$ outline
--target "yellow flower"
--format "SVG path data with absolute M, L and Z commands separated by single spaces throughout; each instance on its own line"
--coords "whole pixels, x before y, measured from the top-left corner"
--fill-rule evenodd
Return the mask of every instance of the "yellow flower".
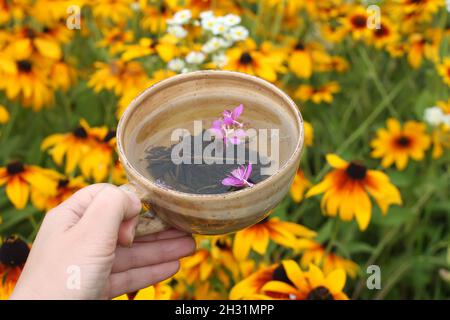
M 297 263 L 291 260 L 284 260 L 278 265 L 274 265 L 267 267 L 261 269 L 235 285 L 230 293 L 230 299 L 278 299 L 301 300 L 344 300 L 349 298 L 342 291 L 345 285 L 346 279 L 345 271 L 341 269 L 336 269 L 325 275 L 319 268 L 311 264 L 308 272 L 302 271 Z
M 105 180 L 114 164 L 113 161 L 114 149 L 115 151 L 116 134 L 116 130 L 109 130 L 105 127 L 100 127 L 96 128 L 91 128 L 90 132 L 93 142 L 90 146 L 89 152 L 85 155 L 83 157 L 80 162 L 80 168 L 84 177 L 88 178 L 93 178 L 95 182 L 101 182 Z
M 441 30 L 435 29 L 430 29 L 423 33 L 415 33 L 411 34 L 408 40 L 408 44 L 407 49 L 408 54 L 407 59 L 409 63 L 414 69 L 418 69 L 422 64 L 423 59 L 426 58 L 433 62 L 437 63 L 439 59 L 439 52 L 442 36 Z
M 45 194 L 36 189 L 31 191 L 31 200 L 34 206 L 40 210 L 44 211 L 48 211 L 55 207 L 67 199 L 71 196 L 77 191 L 87 185 L 83 178 L 79 177 L 72 178 L 60 177 L 57 182 L 57 190 L 55 195 L 51 195 Z
M 313 67 L 312 54 L 311 50 L 306 46 L 300 42 L 296 44 L 293 50 L 289 56 L 288 63 L 289 67 L 298 77 L 308 79 L 311 77 L 313 71 Z
M 313 127 L 309 122 L 305 121 L 304 124 L 304 142 L 306 146 L 312 146 L 313 144 L 314 135 L 314 131 Z
M 10 117 L 8 109 L 5 106 L 1 105 L 0 106 L 0 124 L 4 124 L 8 122 Z
M 368 169 L 361 164 L 354 162 L 348 163 L 336 155 L 332 154 L 328 154 L 326 158 L 330 166 L 334 168 L 332 172 L 328 173 L 322 182 L 314 186 L 307 192 L 306 197 L 309 197 L 323 193 L 321 206 L 325 214 L 335 217 L 339 213 L 340 218 L 345 221 L 349 221 L 356 217 L 357 222 L 360 230 L 366 230 L 370 221 L 372 210 L 372 205 L 369 195 L 373 197 L 380 208 L 383 214 L 386 214 L 390 205 L 402 203 L 399 191 L 390 181 L 388 176 L 382 172 Z
M 297 263 L 291 260 L 282 261 L 283 268 L 286 274 L 279 280 L 272 280 L 265 284 L 261 289 L 261 298 L 270 298 L 290 300 L 348 300 L 347 296 L 343 291 L 346 281 L 346 275 L 344 270 L 340 269 L 336 269 L 325 275 L 318 267 L 312 264 L 309 265 L 309 271 L 305 272 L 301 270 Z
M 64 156 L 66 161 L 65 170 L 66 174 L 73 172 L 90 150 L 92 145 L 91 129 L 86 121 L 82 119 L 79 126 L 76 129 L 69 133 L 63 134 L 54 134 L 48 137 L 42 142 L 41 147 L 42 150 L 47 150 L 57 165 L 60 166 L 63 164 Z
M 302 256 L 300 262 L 302 268 L 306 268 L 311 264 L 317 265 L 321 265 L 323 270 L 326 274 L 336 269 L 341 269 L 345 271 L 351 278 L 355 278 L 359 270 L 359 266 L 352 261 L 339 256 L 333 252 L 335 248 L 331 248 L 331 252 L 326 252 L 326 244 L 322 245 L 316 241 L 308 239 L 300 240 L 298 247 L 302 253 Z
M 121 185 L 127 183 L 128 181 L 124 170 L 120 162 L 121 161 L 116 160 L 112 169 L 111 175 L 112 177 L 112 182 L 117 185 Z
M 116 23 L 121 23 L 125 22 L 128 18 L 132 16 L 133 12 L 131 8 L 132 4 L 135 0 L 123 0 L 119 1 L 115 0 L 92 0 L 91 5 L 93 11 L 94 17 L 103 19 L 107 20 L 109 19 Z
M 369 31 L 371 32 L 368 35 L 368 42 L 372 44 L 377 48 L 383 48 L 389 45 L 396 43 L 399 39 L 399 34 L 395 25 L 388 17 L 384 17 L 380 23 L 380 27 Z
M 263 286 L 268 282 L 274 279 L 276 279 L 279 272 L 279 265 L 272 265 L 270 266 L 261 268 L 257 271 L 241 281 L 234 286 L 231 290 L 229 296 L 230 300 L 246 299 L 250 298 L 254 295 L 258 294 Z M 275 269 L 277 271 L 275 274 Z
M 367 26 L 368 19 L 369 17 L 365 7 L 357 5 L 359 6 L 354 6 L 348 11 L 348 15 L 340 20 L 346 32 L 350 32 L 354 40 L 360 40 L 365 38 L 370 30 Z
M 166 30 L 167 25 L 166 21 L 173 15 L 174 10 L 176 7 L 176 1 L 170 0 L 164 0 L 159 2 L 159 7 L 154 5 L 146 6 L 142 9 L 142 14 L 143 16 L 140 23 L 142 28 L 150 31 L 153 33 L 157 34 Z
M 131 31 L 127 31 L 122 27 L 115 27 L 109 28 L 104 32 L 104 38 L 97 43 L 98 47 L 104 48 L 108 48 L 110 53 L 113 55 L 120 52 L 124 51 L 127 42 L 131 42 L 133 39 L 133 34 Z
M 48 169 L 44 169 L 37 166 L 30 165 L 26 165 L 21 162 L 15 161 L 17 162 L 10 162 L 6 167 L 0 167 L 0 186 L 6 185 L 6 195 L 17 209 L 22 209 L 26 206 L 29 197 L 30 191 L 35 189 L 44 194 L 53 195 L 56 193 L 57 181 L 59 174 L 52 170 Z
M 172 288 L 167 284 L 168 280 L 162 282 L 146 288 L 140 290 L 134 293 L 125 294 L 117 297 L 112 300 L 169 300 L 172 298 L 173 292 Z
M 278 218 L 265 218 L 264 220 L 250 227 L 236 233 L 235 235 L 233 247 L 233 253 L 238 260 L 245 260 L 248 256 L 251 249 L 261 255 L 266 253 L 270 239 L 280 245 L 290 248 L 295 247 L 296 241 L 300 238 L 311 238 L 315 236 L 315 232 L 299 224 L 291 222 L 282 221 Z
M 12 41 L 8 46 L 8 50 L 12 51 L 16 59 L 29 59 L 33 53 L 38 53 L 46 58 L 57 60 L 61 58 L 62 52 L 58 41 L 51 33 L 43 31 L 42 33 L 26 27 L 17 31 Z
M 293 200 L 297 203 L 301 202 L 303 198 L 304 194 L 306 190 L 311 184 L 309 180 L 305 177 L 303 172 L 302 170 L 298 170 L 293 182 L 293 183 L 290 189 L 290 194 Z
M 52 78 L 51 85 L 56 89 L 61 89 L 65 91 L 68 90 L 71 85 L 74 84 L 77 77 L 76 70 L 71 66 L 63 61 L 58 61 L 52 65 L 50 73 L 51 80 Z
M 89 81 L 88 86 L 92 87 L 97 93 L 104 89 L 114 91 L 115 94 L 120 96 L 132 88 L 145 86 L 149 80 L 145 72 L 140 63 L 133 61 L 128 62 L 121 60 L 116 60 L 109 63 L 99 62 L 94 63 L 96 70 Z
M 438 71 L 441 76 L 443 79 L 444 83 L 446 83 L 450 88 L 450 58 L 445 58 L 443 62 L 437 66 Z
M 3 241 L 0 246 L 0 300 L 8 300 L 18 280 L 30 251 L 29 245 L 16 236 L 10 236 Z
M 277 80 L 277 72 L 283 70 L 282 64 L 285 56 L 278 51 L 274 53 L 263 52 L 264 49 L 263 44 L 259 49 L 253 39 L 247 39 L 246 41 L 237 47 L 232 48 L 227 51 L 227 56 L 228 60 L 223 69 L 237 71 L 258 76 L 269 81 L 274 82 Z
M 34 111 L 38 111 L 45 105 L 50 105 L 53 101 L 54 97 L 49 78 L 49 69 L 40 67 L 43 60 L 36 58 L 20 60 L 9 51 L 8 53 L 0 54 L 0 89 L 5 90 L 7 98 L 11 100 L 20 99 L 24 107 L 31 106 Z
M 382 128 L 378 129 L 376 138 L 371 141 L 371 145 L 373 149 L 371 156 L 375 158 L 382 158 L 381 165 L 386 168 L 390 166 L 395 162 L 396 166 L 398 170 L 404 170 L 407 165 L 409 157 L 415 160 L 419 161 L 423 159 L 425 155 L 425 151 L 430 147 L 430 138 L 425 131 L 426 128 L 424 124 L 414 121 L 407 121 L 403 127 L 396 119 L 391 118 L 387 120 L 387 129 Z
M 301 85 L 295 93 L 295 97 L 303 101 L 311 101 L 316 104 L 319 104 L 323 102 L 328 103 L 328 104 L 333 102 L 333 94 L 340 92 L 340 85 L 336 82 L 330 82 L 317 88 L 307 85 Z
M 30 0 L 0 0 L 0 24 L 5 24 L 9 21 L 13 19 L 18 21 L 22 20 L 25 16 L 29 8 L 30 4 Z
M 157 53 L 164 62 L 167 62 L 171 60 L 180 53 L 180 51 L 177 46 L 178 39 L 171 35 L 167 34 L 158 39 L 141 38 L 138 44 L 128 45 L 124 47 L 124 51 L 121 58 L 125 61 L 133 60 L 134 59 Z

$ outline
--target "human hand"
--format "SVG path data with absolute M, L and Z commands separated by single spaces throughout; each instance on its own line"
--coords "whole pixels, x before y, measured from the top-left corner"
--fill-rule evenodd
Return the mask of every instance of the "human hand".
M 29 256 L 11 299 L 109 299 L 129 292 L 133 292 L 168 278 L 179 270 L 179 258 L 192 254 L 195 249 L 195 243 L 190 235 L 176 230 L 171 230 L 134 239 L 136 225 L 141 207 L 141 203 L 135 195 L 108 184 L 95 184 L 80 190 L 67 200 L 47 213 L 32 247 Z M 73 277 L 78 275 L 79 279 Z

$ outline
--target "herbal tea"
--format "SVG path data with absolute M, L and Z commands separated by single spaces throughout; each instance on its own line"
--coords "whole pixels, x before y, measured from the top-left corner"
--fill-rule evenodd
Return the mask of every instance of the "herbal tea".
M 172 154 L 175 144 L 168 147 L 160 146 L 156 146 L 149 149 L 145 158 L 148 164 L 148 173 L 153 178 L 156 183 L 168 188 L 187 193 L 204 194 L 218 194 L 238 190 L 242 187 L 246 186 L 250 187 L 254 184 L 258 183 L 268 177 L 268 175 L 261 175 L 261 163 L 264 162 L 257 153 L 246 146 L 244 152 L 245 156 L 244 159 L 240 159 L 238 155 L 238 145 L 230 144 L 221 150 L 221 154 L 213 154 L 215 157 L 224 159 L 223 164 L 215 163 L 208 164 L 204 162 L 197 164 L 195 162 L 194 142 L 195 136 L 189 137 L 191 149 L 189 163 L 185 163 L 175 164 L 172 160 Z M 239 160 L 250 159 L 251 158 L 258 158 L 257 164 L 247 164 L 239 165 Z M 236 171 L 236 177 L 232 175 L 236 180 L 227 181 L 226 179 L 235 169 L 244 171 Z M 234 157 L 231 159 L 227 158 L 227 148 L 233 148 Z M 206 148 L 210 142 L 202 142 L 202 149 Z M 230 162 L 233 164 L 226 164 Z

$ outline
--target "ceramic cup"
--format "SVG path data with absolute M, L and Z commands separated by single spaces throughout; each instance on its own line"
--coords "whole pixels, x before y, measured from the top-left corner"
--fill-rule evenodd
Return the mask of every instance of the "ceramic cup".
M 195 234 L 213 235 L 231 233 L 252 225 L 264 219 L 288 192 L 299 165 L 304 138 L 303 120 L 296 104 L 283 92 L 275 86 L 259 78 L 241 73 L 226 71 L 199 71 L 175 76 L 160 82 L 147 89 L 132 101 L 120 120 L 117 131 L 117 142 L 119 157 L 130 183 L 121 187 L 137 194 L 144 204 L 150 207 L 151 211 L 141 216 L 136 233 L 142 235 L 158 232 L 171 227 Z M 245 114 L 252 119 L 256 119 L 284 127 L 284 138 L 289 137 L 290 144 L 280 151 L 280 167 L 273 175 L 249 188 L 223 194 L 190 194 L 166 188 L 148 178 L 142 165 L 142 150 L 151 136 L 179 122 L 186 121 L 186 117 L 196 119 L 214 115 L 221 117 L 220 108 L 235 106 L 241 103 L 245 105 Z

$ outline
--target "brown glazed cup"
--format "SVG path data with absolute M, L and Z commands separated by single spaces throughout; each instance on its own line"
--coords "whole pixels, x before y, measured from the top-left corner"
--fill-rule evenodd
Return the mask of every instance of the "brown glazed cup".
M 120 120 L 117 131 L 117 140 L 119 157 L 130 182 L 120 188 L 136 193 L 145 205 L 151 207 L 151 211 L 141 215 L 136 234 L 143 235 L 157 232 L 173 227 L 190 233 L 212 235 L 231 233 L 255 224 L 265 218 L 269 213 L 287 194 L 299 165 L 304 138 L 303 120 L 295 103 L 283 92 L 275 86 L 259 78 L 241 73 L 226 71 L 198 71 L 175 76 L 160 82 L 147 89 L 132 101 Z M 181 121 L 180 116 L 186 117 L 186 112 L 179 114 L 176 110 L 189 110 L 188 117 L 199 119 L 213 115 L 220 115 L 219 106 L 215 110 L 212 105 L 221 106 L 222 110 L 226 107 L 237 105 L 241 103 L 245 104 L 245 112 L 253 118 L 270 121 L 275 124 L 282 125 L 281 117 L 290 129 L 283 128 L 290 141 L 290 147 L 280 151 L 280 166 L 276 173 L 252 187 L 223 194 L 208 194 L 202 195 L 185 193 L 166 188 L 146 177 L 139 158 L 146 139 L 162 129 Z

